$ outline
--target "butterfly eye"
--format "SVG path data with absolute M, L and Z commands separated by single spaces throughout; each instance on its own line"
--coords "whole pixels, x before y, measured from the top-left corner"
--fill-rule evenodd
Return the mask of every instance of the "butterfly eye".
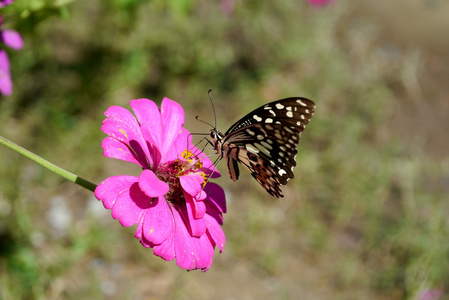
M 212 139 L 216 139 L 217 135 L 215 131 L 213 130 L 211 130 L 210 135 L 210 136 Z

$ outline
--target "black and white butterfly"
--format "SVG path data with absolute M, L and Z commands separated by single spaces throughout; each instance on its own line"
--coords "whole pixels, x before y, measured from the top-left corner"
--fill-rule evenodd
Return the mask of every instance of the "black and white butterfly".
M 239 176 L 238 163 L 242 164 L 269 194 L 276 197 L 283 197 L 280 186 L 286 184 L 288 180 L 294 177 L 293 169 L 296 164 L 297 147 L 302 132 L 310 120 L 314 113 L 315 106 L 314 102 L 306 98 L 298 97 L 292 97 L 275 101 L 259 107 L 242 118 L 233 125 L 223 134 L 214 128 L 210 131 L 211 143 L 219 156 L 226 161 L 230 176 L 233 181 L 237 180 Z

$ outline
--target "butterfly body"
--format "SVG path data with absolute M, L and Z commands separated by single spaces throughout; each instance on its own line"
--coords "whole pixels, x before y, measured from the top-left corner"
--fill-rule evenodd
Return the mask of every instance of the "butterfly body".
M 306 98 L 298 97 L 293 97 L 275 101 L 261 106 L 248 114 L 233 125 L 223 134 L 215 128 L 210 131 L 213 146 L 222 159 L 226 161 L 231 180 L 236 181 L 239 176 L 238 163 L 242 164 L 269 194 L 276 197 L 283 197 L 280 186 L 286 184 L 288 180 L 294 177 L 293 169 L 296 164 L 297 146 L 300 139 L 301 133 L 309 122 L 314 113 L 315 106 L 314 102 Z

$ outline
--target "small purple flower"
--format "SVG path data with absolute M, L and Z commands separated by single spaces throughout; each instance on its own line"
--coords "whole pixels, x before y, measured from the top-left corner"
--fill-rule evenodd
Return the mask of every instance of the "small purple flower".
M 23 46 L 23 41 L 21 36 L 17 31 L 11 30 L 2 30 L 0 34 L 0 40 L 7 46 L 12 49 L 17 50 L 21 49 Z
M 0 8 L 4 7 L 13 3 L 15 1 L 13 0 L 0 0 Z
M 439 300 L 443 296 L 443 292 L 442 289 L 429 289 L 431 290 L 426 290 L 421 292 L 418 297 L 419 300 Z
M 236 0 L 220 0 L 220 8 L 223 14 L 229 16 L 233 15 L 234 11 L 235 4 Z
M 8 96 L 12 93 L 12 82 L 10 72 L 10 65 L 8 55 L 4 49 L 0 49 L 0 91 L 3 95 Z M 21 35 L 16 31 L 7 29 L 3 29 L 3 25 L 4 21 L 3 16 L 0 15 L 0 42 L 11 49 L 18 50 L 23 47 L 23 41 Z M 0 0 L 0 8 L 10 4 L 14 1 L 12 0 Z
M 8 57 L 6 51 L 2 49 L 0 49 L 0 93 L 1 93 L 6 96 L 10 95 L 12 91 L 12 83 L 10 75 L 10 65 Z

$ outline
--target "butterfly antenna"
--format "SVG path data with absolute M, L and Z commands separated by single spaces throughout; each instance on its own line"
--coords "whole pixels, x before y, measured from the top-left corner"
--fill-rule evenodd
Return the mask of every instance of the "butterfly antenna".
M 215 123 L 214 129 L 218 128 L 217 127 L 217 123 L 215 110 L 213 102 L 211 96 L 212 89 L 209 89 L 208 94 L 211 104 L 213 110 L 214 118 L 214 125 Z
M 213 125 L 200 119 L 199 120 L 199 116 L 196 116 L 195 119 L 199 121 L 212 127 L 213 128 L 215 128 Z

